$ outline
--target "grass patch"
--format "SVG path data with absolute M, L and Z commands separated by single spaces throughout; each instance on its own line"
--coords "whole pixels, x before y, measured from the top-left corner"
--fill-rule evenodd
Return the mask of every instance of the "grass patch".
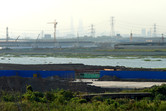
M 152 68 L 155 69 L 166 70 L 166 68 Z
M 144 61 L 151 61 L 151 59 L 144 59 Z
M 155 60 L 148 59 L 144 59 L 144 61 L 163 61 L 159 59 Z

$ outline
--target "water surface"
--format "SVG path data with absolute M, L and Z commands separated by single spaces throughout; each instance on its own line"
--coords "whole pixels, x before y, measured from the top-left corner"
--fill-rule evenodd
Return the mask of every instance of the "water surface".
M 127 67 L 150 68 L 166 68 L 166 58 L 153 58 L 149 57 L 145 58 L 139 58 L 129 57 L 123 58 L 111 57 L 93 58 L 76 58 L 58 57 L 34 57 L 24 56 L 18 57 L 6 56 L 2 56 L 4 57 L 0 57 L 0 63 L 6 63 L 23 64 L 55 64 L 72 63 L 82 63 L 86 65 L 90 65 L 107 66 L 123 66 Z

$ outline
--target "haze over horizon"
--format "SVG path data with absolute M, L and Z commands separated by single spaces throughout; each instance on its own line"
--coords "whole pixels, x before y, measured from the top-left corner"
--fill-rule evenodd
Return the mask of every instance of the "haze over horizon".
M 163 12 L 166 10 L 165 3 L 166 5 L 166 0 L 41 0 L 5 0 L 0 2 L 0 12 L 1 16 L 0 25 L 0 37 L 5 37 L 6 31 L 6 27 L 9 27 L 9 34 L 13 37 L 17 37 L 18 35 L 25 36 L 31 36 L 32 34 L 36 34 L 35 38 L 42 30 L 46 33 L 53 33 L 53 24 L 47 24 L 48 22 L 52 22 L 56 19 L 58 23 L 57 28 L 57 36 L 65 36 L 66 34 L 70 34 L 72 30 L 75 35 L 78 31 L 82 35 L 88 35 L 90 31 L 90 25 L 93 24 L 96 31 L 96 36 L 101 35 L 109 35 L 111 32 L 111 16 L 115 16 L 115 29 L 114 27 L 116 33 L 124 34 L 128 34 L 132 31 L 134 33 L 141 33 L 142 28 L 147 30 L 145 31 L 153 30 L 153 25 L 156 24 L 157 26 L 157 33 L 162 33 L 166 34 L 166 24 L 165 19 L 166 21 L 166 14 Z

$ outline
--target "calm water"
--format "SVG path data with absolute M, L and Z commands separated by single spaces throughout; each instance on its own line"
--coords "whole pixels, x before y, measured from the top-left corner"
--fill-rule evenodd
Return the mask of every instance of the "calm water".
M 118 66 L 135 67 L 152 68 L 166 68 L 166 58 L 150 58 L 152 57 L 144 58 L 129 58 L 131 57 L 125 58 L 116 58 L 112 57 L 100 58 L 70 58 L 52 57 L 29 57 L 25 56 L 19 57 L 10 57 L 6 56 L 4 57 L 0 57 L 0 63 L 7 63 L 24 64 L 55 64 L 72 63 L 82 63 L 86 65 L 91 65 L 108 66 Z

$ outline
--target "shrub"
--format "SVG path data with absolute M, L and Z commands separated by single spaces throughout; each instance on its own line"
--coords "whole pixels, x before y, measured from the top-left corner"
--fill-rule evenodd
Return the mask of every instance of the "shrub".
M 45 96 L 48 101 L 54 101 L 55 97 L 53 93 L 51 92 L 47 92 L 46 91 Z
M 74 97 L 74 93 L 70 91 L 66 91 L 62 90 L 58 93 L 61 93 L 59 94 L 63 96 L 65 100 L 69 100 L 73 98 Z
M 34 102 L 43 102 L 44 98 L 43 100 L 44 94 L 40 92 L 29 92 L 29 91 L 23 95 L 23 98 L 29 101 Z
M 162 94 L 157 94 L 155 97 L 156 100 L 166 100 L 166 96 Z
M 151 91 L 152 94 L 154 98 L 164 100 L 166 100 L 166 84 L 162 84 L 161 86 L 153 86 L 150 91 Z
M 26 91 L 29 92 L 33 92 L 32 86 L 31 85 L 27 85 L 26 87 Z
M 94 96 L 92 99 L 92 101 L 103 101 L 104 99 L 100 96 Z
M 79 101 L 78 102 L 82 104 L 83 103 L 87 103 L 87 100 L 85 99 L 79 99 Z
M 115 101 L 116 100 L 110 99 L 105 99 L 104 103 L 107 105 L 113 104 Z
M 15 99 L 14 95 L 5 95 L 2 97 L 4 101 L 9 102 L 14 102 L 16 98 Z

